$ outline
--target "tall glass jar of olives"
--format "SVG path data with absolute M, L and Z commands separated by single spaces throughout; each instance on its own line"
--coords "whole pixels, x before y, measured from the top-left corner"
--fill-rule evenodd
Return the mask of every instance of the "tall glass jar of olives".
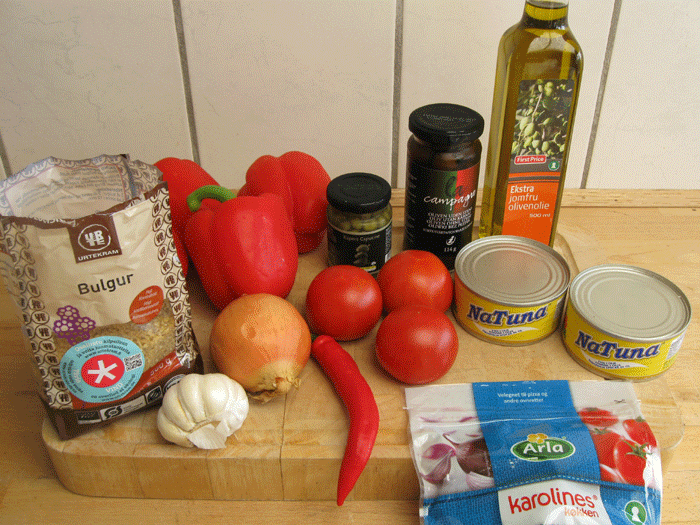
M 449 269 L 453 269 L 456 255 L 463 246 L 471 241 L 482 147 L 479 140 L 484 128 L 484 118 L 473 109 L 454 104 L 441 103 L 428 105 L 414 110 L 409 117 L 409 130 L 413 133 L 408 142 L 408 156 L 406 182 L 404 249 L 417 249 L 429 251 L 438 256 Z
M 391 185 L 384 179 L 371 173 L 349 173 L 332 179 L 327 187 L 328 251 L 328 265 L 347 264 L 357 266 L 373 274 L 377 272 L 389 258 L 391 254 L 392 219 L 391 196 Z

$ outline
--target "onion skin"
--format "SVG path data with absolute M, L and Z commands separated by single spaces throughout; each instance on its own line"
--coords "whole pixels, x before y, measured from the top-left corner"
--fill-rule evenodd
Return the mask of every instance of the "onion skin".
M 307 324 L 296 308 L 286 300 L 274 295 L 261 293 L 242 296 L 228 304 L 217 317 L 212 328 L 210 343 L 211 356 L 218 370 L 241 384 L 251 398 L 264 402 L 285 394 L 292 388 L 299 385 L 299 374 L 309 359 L 311 346 L 311 335 Z

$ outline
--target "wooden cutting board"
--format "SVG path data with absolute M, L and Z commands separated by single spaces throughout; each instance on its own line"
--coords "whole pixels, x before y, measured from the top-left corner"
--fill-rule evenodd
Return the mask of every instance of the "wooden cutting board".
M 311 359 L 302 372 L 300 387 L 286 396 L 265 404 L 252 403 L 250 413 L 242 428 L 229 439 L 225 449 L 209 451 L 182 448 L 165 442 L 155 426 L 157 409 L 134 414 L 105 427 L 67 441 L 60 440 L 47 419 L 43 426 L 43 439 L 59 478 L 68 490 L 84 495 L 120 497 L 234 500 L 335 500 L 338 471 L 345 447 L 348 425 L 345 409 L 329 382 L 315 362 Z M 419 497 L 418 481 L 410 455 L 407 414 L 404 408 L 404 386 L 381 371 L 374 355 L 375 328 L 366 338 L 342 345 L 354 357 L 374 393 L 380 410 L 380 428 L 372 456 L 349 498 L 361 500 L 386 499 L 413 500 Z M 578 380 L 604 380 L 580 366 L 568 355 L 557 332 L 545 340 L 523 347 L 507 347 L 490 344 L 472 337 L 455 322 L 460 341 L 458 357 L 452 369 L 438 383 L 559 379 Z M 683 428 L 680 413 L 663 378 L 634 385 L 645 415 L 656 435 L 662 449 L 662 463 L 666 464 L 682 437 Z M 190 281 L 194 328 L 203 353 L 206 371 L 214 371 L 208 352 L 209 334 L 216 312 L 206 298 L 198 281 L 193 277 Z M 306 289 L 315 275 L 327 266 L 325 245 L 301 258 L 296 282 L 288 298 L 303 314 Z M 568 260 L 573 277 L 579 270 L 567 240 L 559 234 L 554 247 Z M 395 253 L 402 244 L 402 223 L 395 224 L 393 245 Z

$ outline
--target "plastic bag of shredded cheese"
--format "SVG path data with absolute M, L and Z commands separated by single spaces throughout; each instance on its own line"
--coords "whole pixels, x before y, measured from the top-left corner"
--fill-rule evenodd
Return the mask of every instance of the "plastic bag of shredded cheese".
M 201 371 L 202 363 L 191 324 L 190 306 L 184 275 L 173 241 L 167 187 L 158 168 L 120 155 L 73 161 L 51 158 L 36 163 L 0 183 L 0 266 L 9 293 L 15 302 L 36 377 L 40 396 L 60 437 L 69 438 L 161 401 L 167 382 L 189 372 Z
M 660 452 L 655 438 L 644 420 L 632 384 L 612 381 L 601 382 L 533 381 L 429 386 L 406 388 L 406 397 L 413 457 L 421 489 L 420 515 L 423 523 L 453 525 L 500 523 L 504 525 L 546 524 L 569 525 L 651 525 L 660 523 L 662 486 Z

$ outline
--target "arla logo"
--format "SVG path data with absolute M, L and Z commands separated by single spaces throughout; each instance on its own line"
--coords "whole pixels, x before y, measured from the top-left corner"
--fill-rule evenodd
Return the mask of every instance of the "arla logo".
M 568 457 L 574 454 L 575 448 L 573 444 L 565 440 L 557 438 L 550 437 L 542 433 L 528 435 L 527 440 L 514 444 L 511 448 L 511 453 L 518 458 L 524 460 L 534 462 L 556 460 L 560 460 Z

